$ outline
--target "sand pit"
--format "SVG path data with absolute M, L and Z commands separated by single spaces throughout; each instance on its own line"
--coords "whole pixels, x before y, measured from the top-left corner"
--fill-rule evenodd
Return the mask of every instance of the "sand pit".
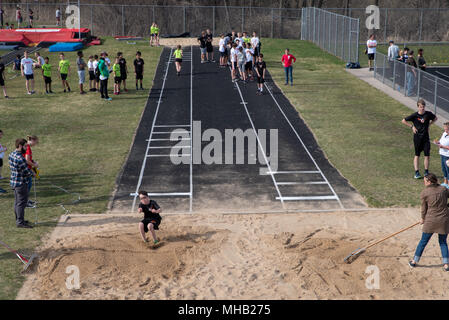
M 93 215 L 71 217 L 64 226 L 58 226 L 40 250 L 40 262 L 29 275 L 24 286 L 18 295 L 18 299 L 448 299 L 449 275 L 442 270 L 439 248 L 436 239 L 432 239 L 421 261 L 424 266 L 411 270 L 407 264 L 420 237 L 420 226 L 408 231 L 366 252 L 350 265 L 344 263 L 343 258 L 355 249 L 419 220 L 419 212 L 412 208 L 382 211 L 255 215 L 201 215 L 165 216 L 159 235 L 165 243 L 155 250 L 141 241 L 136 229 L 137 216 Z M 66 267 L 70 265 L 79 265 L 81 285 L 80 290 L 67 290 L 65 283 L 67 276 Z M 371 290 L 366 287 L 366 267 L 376 265 L 380 272 L 380 290 Z

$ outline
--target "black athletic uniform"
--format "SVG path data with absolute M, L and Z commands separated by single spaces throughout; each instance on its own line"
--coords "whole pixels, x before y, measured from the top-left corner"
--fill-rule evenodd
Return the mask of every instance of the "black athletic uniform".
M 206 46 L 207 52 L 213 52 L 213 37 L 212 33 L 210 34 L 206 34 Z
M 142 80 L 143 78 L 143 69 L 144 61 L 141 57 L 140 59 L 135 59 L 134 62 L 135 69 L 136 75 L 136 80 Z
M 5 65 L 2 63 L 0 63 L 0 86 L 5 86 L 5 80 L 4 82 L 3 74 L 5 70 Z
M 266 70 L 266 65 L 265 61 L 261 61 L 263 62 L 256 61 L 255 66 L 255 67 L 257 70 L 259 75 L 257 77 L 257 82 L 260 84 L 265 82 L 263 78 L 263 72 L 265 68 Z
M 417 134 L 414 134 L 414 139 L 415 155 L 418 156 L 424 151 L 424 156 L 430 156 L 430 144 L 429 129 L 430 121 L 432 121 L 437 117 L 433 113 L 429 111 L 425 111 L 424 115 L 420 115 L 417 111 L 404 119 L 407 121 L 411 121 L 417 130 Z
M 144 219 L 141 221 L 144 225 L 144 229 L 145 233 L 149 231 L 148 228 L 148 224 L 151 223 L 153 224 L 155 230 L 159 230 L 158 226 L 160 225 L 162 218 L 158 213 L 152 213 L 151 210 L 152 209 L 158 210 L 160 208 L 158 204 L 153 200 L 150 200 L 149 204 L 147 205 L 141 203 L 139 204 L 139 208 L 141 208 L 144 214 Z
M 120 72 L 121 76 L 121 80 L 125 80 L 127 79 L 126 66 L 126 59 L 124 58 L 120 58 L 119 60 Z

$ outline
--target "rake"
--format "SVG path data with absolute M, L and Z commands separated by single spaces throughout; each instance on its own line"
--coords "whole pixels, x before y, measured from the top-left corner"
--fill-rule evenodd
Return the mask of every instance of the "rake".
M 28 255 L 21 254 L 14 250 L 5 243 L 1 241 L 0 240 L 0 244 L 6 248 L 9 251 L 17 256 L 24 265 L 22 272 L 25 272 L 32 264 L 35 258 L 37 258 L 37 254 L 33 254 L 30 256 L 26 256 Z
M 350 254 L 344 259 L 344 262 L 348 264 L 352 263 L 355 260 L 368 249 L 384 241 L 397 235 L 398 234 L 410 229 L 421 223 L 421 221 L 415 223 L 392 234 L 373 243 L 363 248 L 360 248 L 354 251 Z

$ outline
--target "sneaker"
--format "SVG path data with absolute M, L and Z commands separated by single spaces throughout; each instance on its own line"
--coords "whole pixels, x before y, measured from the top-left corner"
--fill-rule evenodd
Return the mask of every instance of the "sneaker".
M 217 61 L 213 59 L 214 60 L 210 60 L 214 63 Z
M 445 184 L 447 183 L 444 183 L 440 184 L 440 185 L 446 188 L 449 188 L 449 185 Z
M 428 170 L 426 170 L 424 174 L 424 178 L 425 177 L 429 174 Z
M 46 90 L 46 94 L 49 94 L 48 90 Z
M 65 88 L 63 92 L 66 93 L 67 91 Z
M 444 267 L 443 265 L 443 270 L 447 272 L 449 271 L 449 265 L 448 267 Z
M 27 228 L 29 229 L 34 228 L 32 226 L 28 224 L 23 223 L 21 224 L 17 224 L 17 228 Z
M 415 263 L 413 263 L 413 261 L 409 261 L 408 264 L 410 267 L 410 268 L 414 268 L 418 265 Z
M 421 179 L 422 177 L 419 172 L 416 172 L 414 176 L 414 179 Z
M 9 96 L 4 96 L 5 99 L 9 99 Z
M 28 200 L 28 203 L 31 205 L 36 205 L 36 202 L 31 200 Z
M 33 94 L 31 92 L 27 92 L 28 96 L 29 95 Z
M 154 240 L 153 243 L 155 245 L 159 243 L 161 241 L 157 240 Z
M 33 90 L 32 89 L 31 94 L 35 94 L 35 91 Z
M 55 93 L 54 92 L 50 90 L 49 93 L 51 94 Z
M 111 101 L 113 99 L 109 97 L 104 99 L 107 101 Z
M 67 88 L 68 92 L 71 92 L 71 88 L 69 87 Z
M 32 204 L 28 203 L 27 202 L 26 208 L 36 208 L 36 206 Z
M 203 61 L 202 59 L 201 64 L 205 63 L 204 59 Z

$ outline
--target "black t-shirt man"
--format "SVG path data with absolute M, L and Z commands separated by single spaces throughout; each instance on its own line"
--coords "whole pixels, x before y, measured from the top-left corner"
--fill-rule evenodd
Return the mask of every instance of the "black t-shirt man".
M 198 38 L 199 42 L 200 40 L 200 46 L 201 48 L 205 48 L 206 47 L 207 37 L 208 36 L 201 36 L 199 37 Z
M 266 69 L 266 65 L 265 61 L 258 61 L 255 64 L 256 69 L 257 67 L 258 74 L 261 76 L 259 77 L 263 77 L 263 70 Z
M 206 45 L 208 46 L 212 46 L 213 38 L 213 37 L 212 33 L 208 33 L 210 34 L 206 34 Z
M 148 223 L 153 223 L 155 231 L 156 230 L 158 230 L 158 227 L 161 222 L 162 218 L 159 213 L 152 213 L 151 211 L 152 209 L 156 210 L 160 209 L 160 206 L 154 200 L 150 200 L 149 204 L 147 205 L 140 203 L 139 206 L 144 214 L 144 218 L 141 222 L 143 223 L 145 228 L 145 232 L 148 232 L 147 227 Z
M 138 58 L 140 59 L 135 59 L 134 61 L 135 71 L 137 74 L 141 74 L 143 73 L 143 69 L 144 61 L 142 58 Z
M 119 59 L 120 72 L 121 74 L 122 79 L 126 79 L 127 78 L 126 75 L 127 75 L 126 72 L 126 59 L 122 57 L 122 58 Z
M 433 113 L 429 111 L 425 111 L 422 115 L 417 112 L 416 112 L 405 118 L 406 121 L 410 121 L 413 122 L 413 126 L 417 129 L 417 131 L 415 135 L 419 136 L 421 138 L 425 138 L 429 139 L 429 131 L 430 121 L 433 121 L 436 117 Z
M 421 70 L 425 71 L 426 69 L 427 68 L 423 66 L 426 65 L 426 62 L 423 56 L 419 56 L 418 59 L 418 65 Z

